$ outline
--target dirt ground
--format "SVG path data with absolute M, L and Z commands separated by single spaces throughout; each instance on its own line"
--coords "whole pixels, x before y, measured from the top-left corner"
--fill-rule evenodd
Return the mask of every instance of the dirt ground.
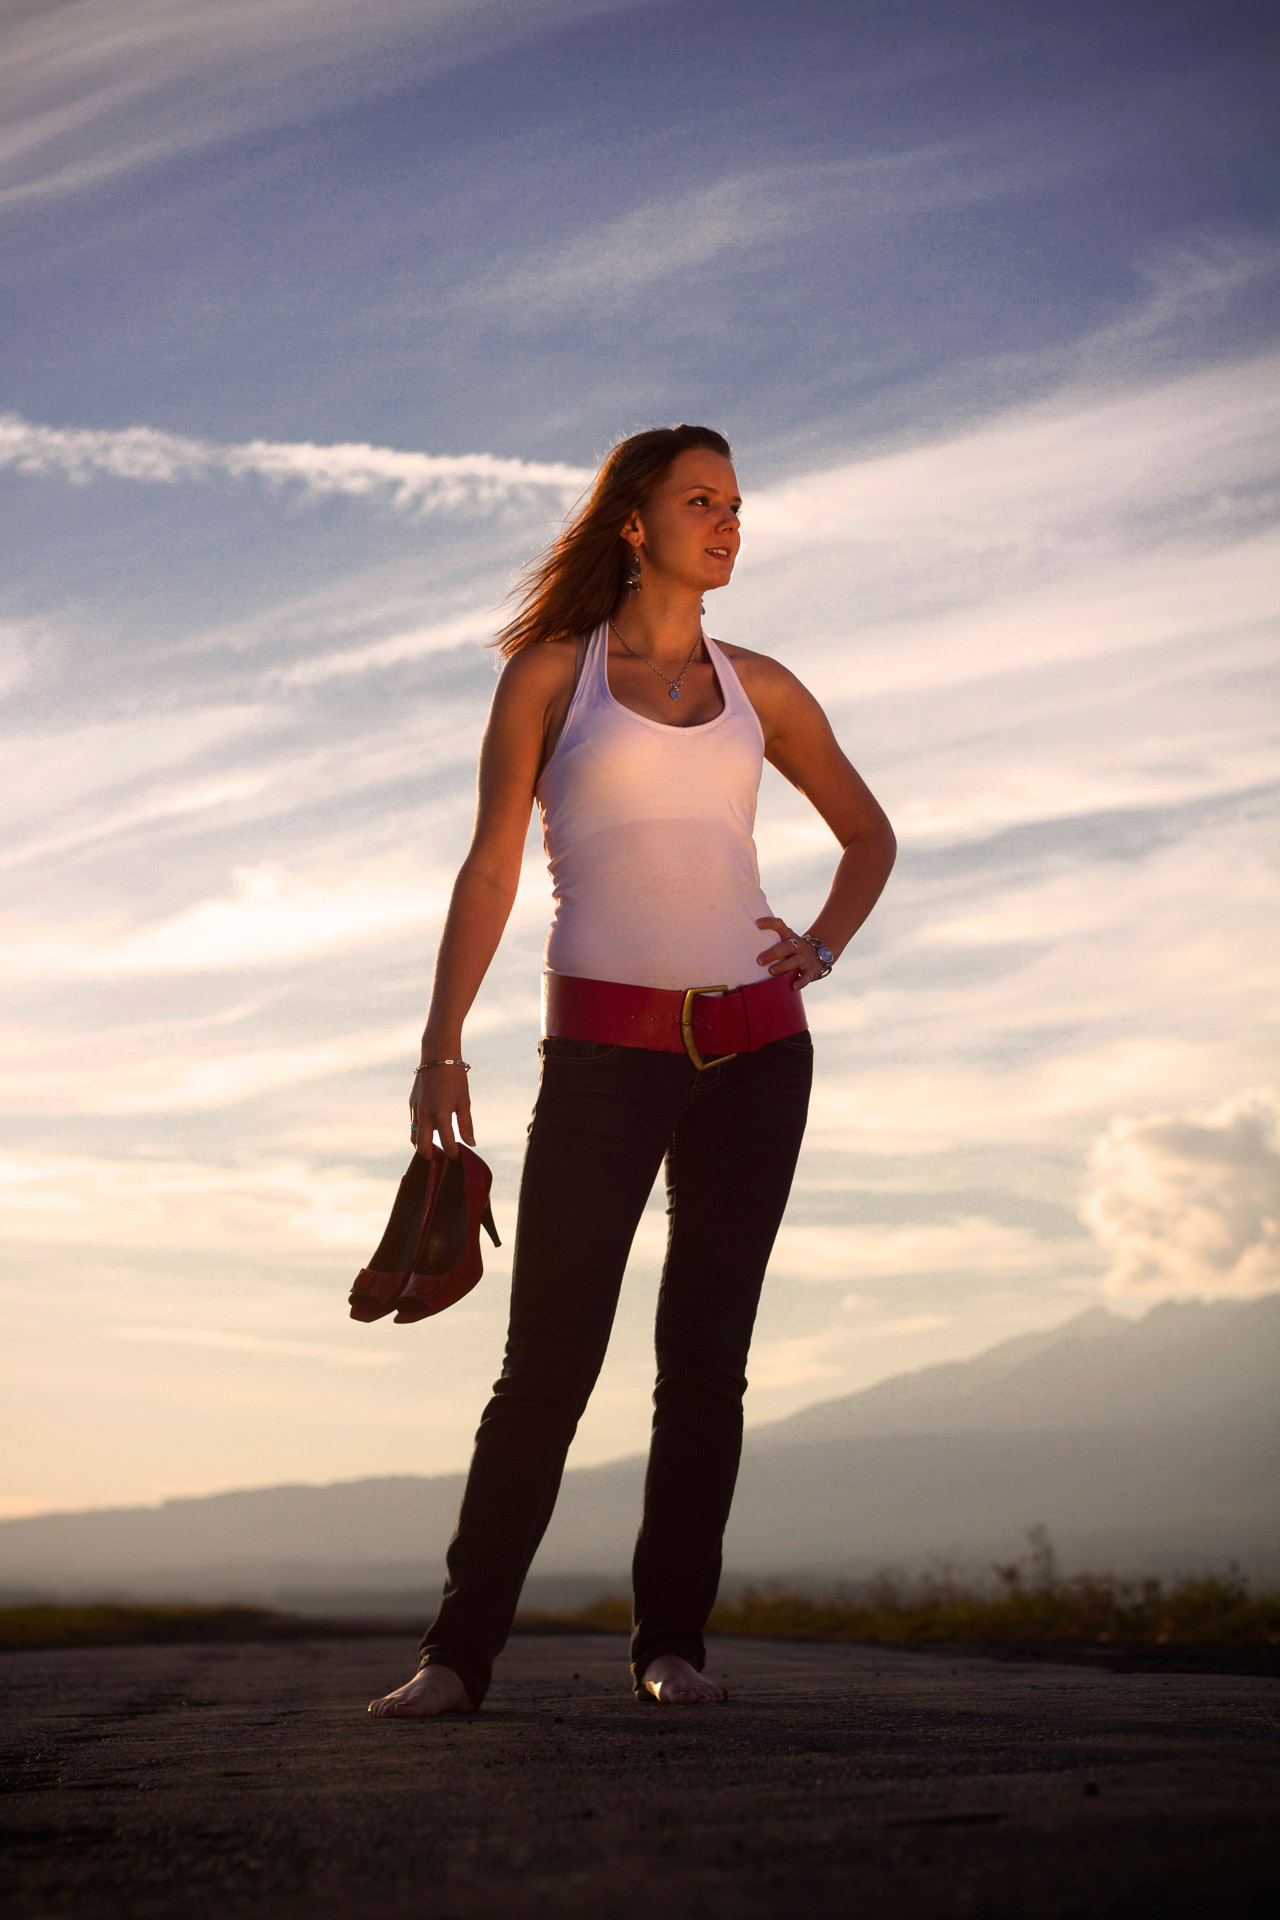
M 708 1666 L 732 1691 L 726 1707 L 678 1710 L 637 1703 L 629 1692 L 623 1639 L 569 1635 L 513 1641 L 482 1714 L 426 1723 L 371 1720 L 365 1702 L 412 1672 L 414 1645 L 390 1639 L 93 1650 L 11 1655 L 0 1661 L 6 1794 L 0 1870 L 9 1920 L 139 1920 L 236 1915 L 265 1920 L 506 1920 L 770 1919 L 828 1915 L 873 1920 L 1223 1920 L 1280 1912 L 1280 1681 L 1248 1675 L 1136 1672 L 836 1645 L 717 1641 Z

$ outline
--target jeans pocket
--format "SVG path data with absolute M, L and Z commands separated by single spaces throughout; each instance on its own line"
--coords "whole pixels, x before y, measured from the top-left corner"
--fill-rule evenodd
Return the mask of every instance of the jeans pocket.
M 543 1061 L 586 1066 L 601 1064 L 613 1058 L 620 1050 L 619 1045 L 559 1036 L 545 1036 L 541 1042 L 539 1051 Z
M 811 1032 L 806 1028 L 794 1034 L 783 1038 L 773 1044 L 788 1050 L 811 1054 L 813 1050 Z

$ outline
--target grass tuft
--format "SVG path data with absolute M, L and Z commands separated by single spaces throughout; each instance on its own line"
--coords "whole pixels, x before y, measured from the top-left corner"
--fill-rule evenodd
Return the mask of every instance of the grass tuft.
M 1029 1529 L 1030 1550 L 1024 1560 L 993 1566 L 994 1583 L 985 1592 L 946 1573 L 913 1580 L 887 1573 L 822 1600 L 794 1592 L 747 1588 L 737 1605 L 717 1605 L 707 1626 L 711 1633 L 794 1639 L 848 1640 L 872 1643 L 1055 1642 L 1100 1646 L 1280 1644 L 1280 1591 L 1254 1592 L 1239 1570 L 1164 1580 L 1154 1577 L 1135 1579 L 1095 1573 L 1063 1576 L 1046 1529 Z M 627 1599 L 608 1596 L 566 1619 L 576 1624 L 614 1631 L 629 1631 L 632 1611 Z
M 235 1606 L 133 1606 L 106 1604 L 77 1606 L 31 1605 L 0 1609 L 0 1653 L 63 1648 L 178 1644 L 200 1642 L 241 1642 L 315 1634 L 317 1623 L 304 1622 L 269 1609 Z

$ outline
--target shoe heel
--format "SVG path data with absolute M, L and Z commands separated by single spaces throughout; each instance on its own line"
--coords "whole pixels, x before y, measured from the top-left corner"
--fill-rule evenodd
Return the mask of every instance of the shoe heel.
M 411 1276 L 415 1252 L 440 1183 L 444 1160 L 441 1150 L 433 1145 L 429 1156 L 416 1153 L 400 1183 L 387 1228 L 369 1266 L 360 1271 L 347 1298 L 352 1319 L 366 1324 L 393 1312 L 399 1295 Z
M 500 1244 L 489 1203 L 490 1169 L 473 1149 L 460 1142 L 456 1157 L 446 1160 L 442 1154 L 443 1170 L 438 1191 L 414 1259 L 414 1271 L 397 1301 L 396 1323 L 407 1324 L 440 1312 L 467 1294 L 483 1275 L 480 1226 L 484 1225 L 495 1245 Z

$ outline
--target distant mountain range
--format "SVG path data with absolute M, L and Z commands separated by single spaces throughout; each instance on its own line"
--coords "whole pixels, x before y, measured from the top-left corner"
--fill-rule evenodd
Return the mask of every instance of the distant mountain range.
M 890 1565 L 910 1569 L 948 1559 L 963 1568 L 1016 1553 L 1027 1525 L 1047 1524 L 1066 1563 L 1156 1572 L 1236 1561 L 1245 1567 L 1280 1574 L 1280 1294 L 1247 1303 L 1166 1303 L 1134 1323 L 1095 1307 L 1052 1331 L 1008 1340 L 971 1360 L 927 1367 L 749 1431 L 726 1549 L 728 1578 L 827 1585 Z M 437 1582 L 462 1488 L 462 1475 L 381 1477 L 320 1487 L 286 1486 L 164 1502 L 161 1506 L 42 1515 L 0 1523 L 0 1597 L 237 1599 L 306 1606 L 421 1606 Z M 560 1604 L 624 1586 L 640 1501 L 642 1458 L 569 1472 L 525 1597 L 534 1604 Z

